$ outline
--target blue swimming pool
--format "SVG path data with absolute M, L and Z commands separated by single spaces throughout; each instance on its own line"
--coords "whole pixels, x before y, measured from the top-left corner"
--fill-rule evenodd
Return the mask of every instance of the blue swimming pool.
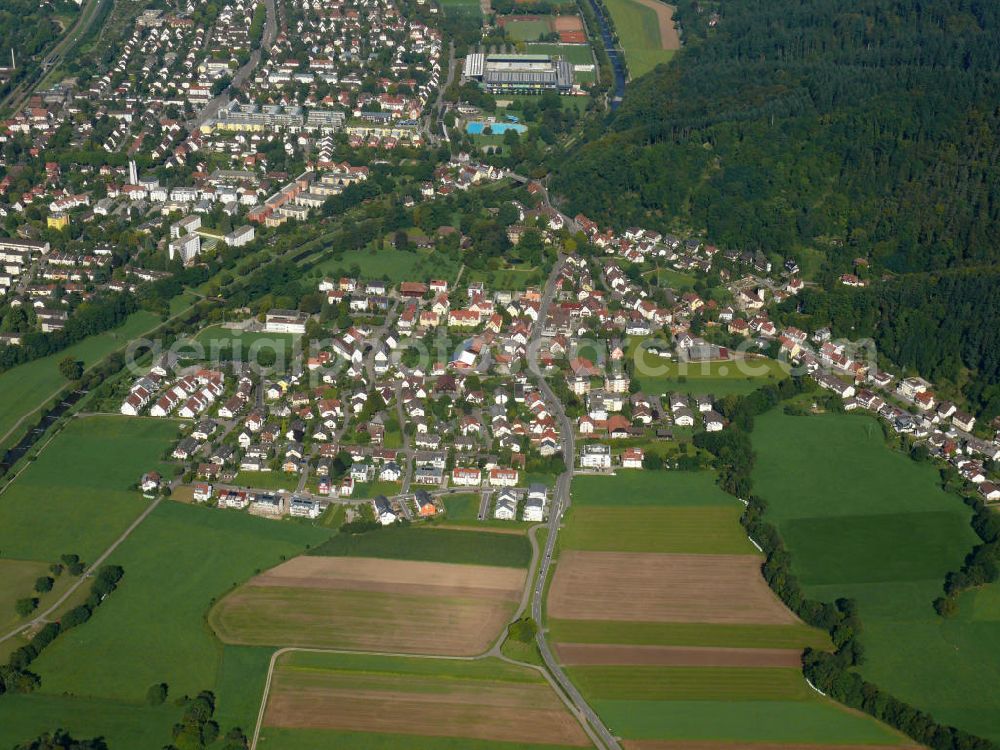
M 492 133 L 496 135 L 501 135 L 510 129 L 519 133 L 525 132 L 527 129 L 524 125 L 500 122 L 490 123 L 478 121 L 468 123 L 466 129 L 467 133 L 474 135 L 482 134 L 488 124 L 491 129 Z

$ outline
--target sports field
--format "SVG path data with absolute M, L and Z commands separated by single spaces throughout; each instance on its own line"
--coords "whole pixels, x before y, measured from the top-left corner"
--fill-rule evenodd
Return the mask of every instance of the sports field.
M 0 549 L 5 557 L 54 562 L 64 553 L 77 553 L 85 561 L 92 560 L 114 540 L 149 503 L 132 487 L 146 471 L 158 470 L 170 477 L 169 467 L 161 462 L 162 456 L 177 436 L 177 423 L 171 420 L 102 416 L 75 419 L 45 447 L 41 454 L 0 496 Z
M 58 353 L 21 365 L 0 374 L 0 445 L 10 446 L 11 438 L 18 439 L 21 433 L 15 426 L 20 418 L 47 404 L 60 391 L 69 384 L 59 371 L 58 363 L 66 357 L 71 357 L 84 363 L 85 367 L 91 366 L 113 351 L 124 347 L 134 338 L 158 325 L 160 318 L 146 311 L 139 311 L 130 316 L 121 326 L 101 334 L 91 336 Z
M 501 18 L 500 23 L 513 41 L 535 41 L 545 35 L 552 33 L 552 17 L 540 15 L 531 17 Z
M 223 642 L 250 645 L 282 645 L 456 655 L 476 655 L 486 650 L 510 618 L 523 590 L 525 571 L 512 568 L 352 557 L 299 557 L 254 578 L 219 602 L 209 620 Z
M 886 727 L 849 711 L 811 691 L 801 674 L 801 653 L 804 646 L 829 647 L 827 635 L 802 623 L 773 595 L 760 573 L 761 557 L 747 539 L 739 520 L 744 505 L 716 487 L 712 472 L 642 471 L 611 477 L 574 478 L 573 499 L 546 603 L 547 627 L 557 656 L 577 686 L 613 732 L 630 748 L 630 741 L 664 742 L 664 748 L 691 750 L 690 741 L 718 742 L 717 750 L 744 748 L 746 742 L 841 744 L 899 744 L 900 739 Z
M 658 64 L 668 62 L 680 47 L 680 41 L 672 21 L 673 7 L 655 0 L 606 0 L 606 6 L 611 15 L 611 19 L 623 47 L 632 79 L 636 78 L 653 69 Z
M 745 394 L 769 382 L 775 382 L 787 376 L 787 367 L 780 362 L 761 357 L 753 358 L 732 358 L 726 361 L 680 362 L 663 358 L 637 349 L 643 339 L 634 337 L 629 340 L 627 356 L 634 369 L 642 390 L 648 394 L 658 395 L 675 391 L 692 394 L 709 394 L 719 397 L 731 394 Z
M 276 665 L 267 703 L 259 746 L 286 749 L 324 746 L 310 743 L 310 738 L 325 735 L 329 747 L 459 747 L 451 744 L 440 744 L 446 737 L 461 741 L 461 747 L 484 748 L 584 747 L 590 744 L 582 729 L 550 687 L 536 671 L 490 659 L 475 662 L 294 652 L 282 655 Z M 354 733 L 353 742 L 343 743 L 344 733 Z M 308 732 L 300 742 L 295 735 L 304 730 Z M 365 734 L 369 742 L 360 745 Z
M 752 437 L 757 457 L 753 488 L 768 504 L 768 518 L 778 525 L 806 594 L 824 601 L 846 596 L 857 600 L 864 627 L 861 638 L 867 655 L 860 673 L 892 694 L 932 714 L 939 721 L 1000 741 L 1000 698 L 995 691 L 972 689 L 973 685 L 991 684 L 1000 679 L 1000 588 L 995 583 L 960 597 L 958 615 L 946 621 L 935 614 L 930 603 L 940 594 L 946 572 L 957 569 L 978 540 L 969 526 L 970 512 L 959 498 L 940 491 L 937 468 L 931 464 L 918 464 L 884 446 L 881 428 L 874 419 L 856 415 L 823 415 L 794 418 L 775 411 L 757 419 Z
M 293 355 L 300 353 L 301 335 L 261 332 L 249 332 L 213 325 L 202 329 L 193 339 L 201 349 L 201 356 L 195 355 L 194 358 L 200 359 L 217 360 L 220 352 L 233 352 L 233 358 L 238 358 L 244 361 L 256 361 L 258 355 L 276 357 L 279 361 L 290 362 Z M 183 357 L 184 351 L 180 350 L 179 354 Z
M 30 737 L 57 726 L 88 736 L 115 731 L 126 737 L 115 746 L 154 750 L 169 741 L 169 725 L 181 715 L 172 699 L 206 689 L 215 690 L 218 702 L 216 718 L 225 730 L 234 725 L 252 726 L 270 653 L 261 650 L 224 647 L 213 635 L 203 619 L 214 601 L 237 583 L 324 538 L 327 532 L 300 524 L 273 521 L 191 505 L 166 502 L 157 507 L 108 560 L 126 569 L 120 586 L 87 623 L 61 636 L 31 665 L 43 681 L 39 692 L 20 697 L 21 702 L 0 701 L 0 747 L 25 738 L 24 730 L 31 727 Z M 150 684 L 167 682 L 172 701 L 157 710 L 142 708 Z M 106 729 L 88 711 L 94 703 L 109 720 Z

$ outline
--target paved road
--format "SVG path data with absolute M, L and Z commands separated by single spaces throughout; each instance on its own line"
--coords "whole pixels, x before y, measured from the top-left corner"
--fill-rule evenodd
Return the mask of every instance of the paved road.
M 275 0 L 264 0 L 266 9 L 266 19 L 260 45 L 253 52 L 247 63 L 240 68 L 234 76 L 229 87 L 218 96 L 209 101 L 191 122 L 191 131 L 198 128 L 216 115 L 220 109 L 229 103 L 229 91 L 240 89 L 256 69 L 260 61 L 261 49 L 268 48 L 274 43 L 277 33 L 277 26 Z
M 562 517 L 571 502 L 570 491 L 574 461 L 574 438 L 573 427 L 560 400 L 555 395 L 539 367 L 537 359 L 537 346 L 550 307 L 555 297 L 556 283 L 565 260 L 561 258 L 550 274 L 545 287 L 538 316 L 529 343 L 527 360 L 529 369 L 560 429 L 563 453 L 566 469 L 558 478 L 553 495 L 548 524 L 549 533 L 541 555 L 532 592 L 531 613 L 537 623 L 542 623 L 542 607 L 546 582 L 550 568 Z M 568 678 L 550 650 L 544 630 L 539 629 L 536 639 L 543 660 L 551 675 L 571 701 L 577 711 L 593 729 L 607 750 L 620 750 L 619 743 Z

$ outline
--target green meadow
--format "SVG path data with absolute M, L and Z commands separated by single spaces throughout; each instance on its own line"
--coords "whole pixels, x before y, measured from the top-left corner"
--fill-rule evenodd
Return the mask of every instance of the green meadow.
M 77 553 L 85 561 L 92 560 L 109 546 L 149 504 L 134 487 L 147 470 L 169 472 L 170 466 L 163 463 L 162 458 L 177 436 L 177 421 L 160 419 L 101 416 L 74 419 L 44 447 L 40 454 L 0 496 L 0 550 L 8 557 L 53 562 L 63 553 Z
M 937 720 L 998 741 L 1000 737 L 1000 694 L 974 686 L 996 684 L 1000 677 L 1000 588 L 995 583 L 960 596 L 958 614 L 950 619 L 939 618 L 931 607 L 949 571 L 958 569 L 978 539 L 969 526 L 971 512 L 958 497 L 940 490 L 937 466 L 917 463 L 884 445 L 881 428 L 873 418 L 856 415 L 823 415 L 795 418 L 776 411 L 758 418 L 752 436 L 757 458 L 753 479 L 755 491 L 768 503 L 767 517 L 776 524 L 792 556 L 793 566 L 807 595 L 826 601 L 845 596 L 857 600 L 864 627 L 861 637 L 867 655 L 860 674 L 888 692 L 932 714 Z
M 16 429 L 17 421 L 48 404 L 50 400 L 69 384 L 59 371 L 58 365 L 66 356 L 84 362 L 85 367 L 90 367 L 112 352 L 126 346 L 131 340 L 156 327 L 159 323 L 159 317 L 145 311 L 140 311 L 133 314 L 119 327 L 103 333 L 91 336 L 57 353 L 18 366 L 0 374 L 0 444 L 8 445 L 20 436 L 22 430 Z M 28 416 L 28 421 L 32 424 L 37 420 Z
M 531 560 L 531 546 L 526 536 L 460 529 L 407 527 L 392 526 L 361 534 L 339 534 L 309 552 L 315 555 L 374 557 L 407 560 L 488 565 L 507 567 L 527 567 Z
M 658 64 L 667 62 L 675 55 L 675 50 L 663 49 L 657 16 L 653 10 L 634 0 L 606 0 L 606 5 L 624 51 L 632 80 L 653 69 Z

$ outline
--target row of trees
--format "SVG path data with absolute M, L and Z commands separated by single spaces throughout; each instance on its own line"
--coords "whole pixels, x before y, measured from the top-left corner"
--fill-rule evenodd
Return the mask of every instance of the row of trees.
M 78 626 L 89 620 L 94 611 L 117 586 L 124 574 L 124 569 L 116 565 L 106 565 L 101 567 L 94 578 L 87 600 L 83 603 L 69 610 L 58 622 L 47 623 L 38 631 L 27 645 L 20 647 L 11 654 L 7 664 L 0 666 L 0 695 L 9 691 L 24 693 L 31 692 L 40 685 L 40 677 L 28 669 L 41 652 L 63 632 Z
M 835 649 L 833 653 L 808 648 L 803 655 L 803 672 L 806 678 L 821 691 L 850 707 L 862 710 L 896 728 L 922 744 L 937 750 L 995 750 L 996 744 L 956 728 L 939 724 L 928 714 L 895 698 L 861 677 L 854 668 L 864 663 L 864 649 L 859 637 L 863 627 L 855 602 L 846 598 L 827 603 L 811 599 L 804 594 L 792 568 L 792 558 L 775 526 L 765 520 L 767 503 L 752 493 L 751 473 L 755 458 L 749 435 L 753 428 L 753 418 L 795 395 L 814 389 L 813 383 L 793 377 L 777 386 L 768 385 L 744 397 L 726 397 L 719 408 L 732 422 L 731 429 L 717 433 L 703 433 L 695 436 L 695 444 L 714 454 L 721 473 L 723 489 L 748 502 L 741 520 L 749 536 L 756 541 L 766 555 L 762 573 L 769 586 L 794 613 L 807 623 L 829 632 Z

